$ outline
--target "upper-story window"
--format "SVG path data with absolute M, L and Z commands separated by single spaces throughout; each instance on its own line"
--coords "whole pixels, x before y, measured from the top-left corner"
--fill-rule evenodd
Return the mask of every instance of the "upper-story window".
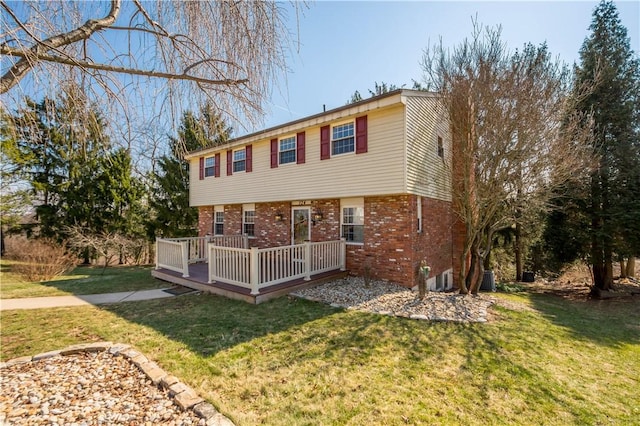
M 296 163 L 296 136 L 292 136 L 285 138 L 279 140 L 279 164 Z
M 437 139 L 437 153 L 439 157 L 444 158 L 444 151 L 443 140 L 441 136 L 438 136 Z
M 206 177 L 215 176 L 215 168 L 216 166 L 215 161 L 215 157 L 207 157 L 205 158 L 204 169 L 204 176 Z
M 271 168 L 276 168 L 280 165 L 287 164 L 305 164 L 305 132 L 303 131 L 295 134 L 280 138 L 273 138 L 270 142 L 270 162 Z M 328 130 L 327 132 L 327 146 L 328 144 Z
M 345 153 L 354 152 L 355 148 L 355 129 L 354 122 L 353 122 L 332 126 L 331 141 L 331 155 L 336 155 Z
M 246 152 L 244 148 L 243 149 L 237 150 L 233 152 L 233 172 L 241 172 L 246 170 Z

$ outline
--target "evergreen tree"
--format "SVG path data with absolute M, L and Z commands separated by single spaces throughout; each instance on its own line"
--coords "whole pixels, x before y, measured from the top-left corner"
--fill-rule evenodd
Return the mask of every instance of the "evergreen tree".
M 593 269 L 595 290 L 609 290 L 613 282 L 612 264 L 616 254 L 640 254 L 640 245 L 637 236 L 640 232 L 640 194 L 637 190 L 640 177 L 640 62 L 631 49 L 627 31 L 620 21 L 616 7 L 611 1 L 602 1 L 594 10 L 590 36 L 585 40 L 580 51 L 580 65 L 575 68 L 575 84 L 576 90 L 585 85 L 594 85 L 594 90 L 577 103 L 577 110 L 590 114 L 594 124 L 593 148 L 599 156 L 599 163 L 589 182 L 588 205 L 590 240 L 590 258 Z
M 26 100 L 27 107 L 14 113 L 3 116 L 3 153 L 17 175 L 29 185 L 34 196 L 36 213 L 38 220 L 38 235 L 64 241 L 71 235 L 82 234 L 89 238 L 109 233 L 133 238 L 144 235 L 143 216 L 141 209 L 142 188 L 139 180 L 132 175 L 132 167 L 130 153 L 123 149 L 113 150 L 104 130 L 106 126 L 98 110 L 88 103 L 82 93 L 70 86 L 56 99 L 47 98 L 38 103 Z M 80 249 L 86 262 L 90 262 L 91 254 L 88 249 L 75 245 Z
M 147 224 L 150 236 L 176 237 L 191 236 L 197 234 L 198 213 L 197 209 L 189 206 L 189 170 L 188 163 L 182 159 L 187 152 L 205 147 L 219 145 L 225 143 L 231 134 L 231 129 L 225 124 L 220 115 L 216 114 L 209 105 L 201 108 L 199 118 L 191 110 L 184 113 L 177 137 L 171 137 L 169 141 L 170 147 L 170 153 L 161 157 L 158 161 L 158 172 L 153 174 L 153 189 L 149 203 L 155 214 L 155 218 Z
M 39 223 L 39 235 L 64 240 L 64 226 L 95 220 L 96 212 L 87 211 L 86 205 L 75 209 L 70 207 L 91 199 L 91 185 L 83 185 L 89 191 L 79 191 L 78 181 L 90 179 L 96 171 L 97 158 L 108 150 L 109 142 L 103 131 L 104 125 L 98 112 L 87 105 L 82 95 L 69 88 L 57 99 L 46 98 L 38 103 L 27 99 L 25 108 L 5 117 L 6 134 L 12 136 L 3 140 L 3 150 L 6 146 L 7 160 L 12 164 L 17 175 L 29 184 L 34 198 L 35 210 Z

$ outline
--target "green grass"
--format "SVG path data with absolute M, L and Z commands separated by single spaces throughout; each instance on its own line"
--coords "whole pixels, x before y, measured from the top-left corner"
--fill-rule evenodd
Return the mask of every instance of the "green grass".
M 333 309 L 328 306 L 284 297 L 256 306 L 209 295 L 190 295 L 167 299 L 102 306 L 2 312 L 2 359 L 34 354 L 75 343 L 102 340 L 131 343 L 189 385 L 239 425 L 271 424 L 299 425 L 508 424 L 640 424 L 640 301 L 574 302 L 552 296 L 522 293 L 498 296 L 526 303 L 536 311 L 493 310 L 496 319 L 486 324 L 433 323 Z
M 150 275 L 151 267 L 130 266 L 124 267 L 111 267 L 104 269 L 100 267 L 78 267 L 70 273 L 50 280 L 36 283 L 26 281 L 18 275 L 11 272 L 11 263 L 5 260 L 0 260 L 0 267 L 2 272 L 0 278 L 0 298 L 5 299 L 31 297 L 58 296 L 73 294 L 77 295 L 140 290 L 171 287 L 170 284 L 155 279 Z

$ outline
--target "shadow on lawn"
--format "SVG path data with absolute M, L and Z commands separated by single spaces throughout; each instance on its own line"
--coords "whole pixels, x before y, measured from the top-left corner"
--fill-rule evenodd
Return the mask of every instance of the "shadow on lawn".
M 163 283 L 153 278 L 150 272 L 152 267 L 144 266 L 112 266 L 105 268 L 101 266 L 78 266 L 72 271 L 53 280 L 40 282 L 40 285 L 57 288 L 59 290 L 76 295 L 80 295 L 140 290 L 168 287 L 167 283 Z
M 111 305 L 101 305 L 100 308 L 113 313 L 128 321 L 152 328 L 171 340 L 184 343 L 194 352 L 204 356 L 209 356 L 223 350 L 268 334 L 278 333 L 336 313 L 336 310 L 326 305 L 286 297 L 282 297 L 262 304 L 256 305 L 207 294 L 201 294 L 131 303 L 123 303 Z
M 601 345 L 616 347 L 625 344 L 640 344 L 640 297 L 633 297 L 616 300 L 570 300 L 556 295 L 532 294 L 530 298 L 532 302 L 532 306 L 553 323 L 569 330 L 578 338 L 589 340 Z

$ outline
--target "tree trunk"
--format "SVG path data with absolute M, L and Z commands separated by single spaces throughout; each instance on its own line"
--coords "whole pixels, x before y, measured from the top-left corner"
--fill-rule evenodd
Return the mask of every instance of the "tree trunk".
M 591 204 L 590 208 L 591 220 L 591 257 L 593 277 L 593 289 L 603 290 L 605 286 L 605 273 L 604 254 L 601 242 L 602 224 L 602 206 L 601 202 L 602 192 L 600 185 L 600 173 L 595 173 L 591 179 Z
M 484 274 L 484 260 L 477 252 L 473 254 L 476 258 L 476 267 L 474 271 L 474 275 L 472 276 L 471 283 L 469 290 L 471 294 L 478 294 L 479 290 L 481 286 Z
M 626 268 L 626 276 L 630 278 L 635 278 L 635 257 L 630 256 L 627 261 Z
M 626 269 L 626 265 L 624 260 L 625 259 L 621 257 L 619 261 L 620 267 L 620 278 L 626 278 L 627 276 Z
M 523 273 L 522 254 L 521 247 L 522 243 L 521 238 L 521 226 L 519 220 L 517 223 L 516 221 L 515 232 L 514 252 L 515 256 L 516 276 L 516 282 L 521 282 Z
M 472 289 L 474 281 L 474 277 L 476 273 L 477 265 L 478 260 L 475 254 L 475 250 L 472 250 L 471 257 L 470 265 L 469 269 L 465 278 L 465 286 L 467 291 L 462 294 L 467 294 L 468 292 L 472 292 Z
M 467 254 L 462 254 L 460 260 L 460 271 L 458 279 L 459 285 L 460 286 L 459 293 L 462 294 L 467 294 L 468 292 L 468 288 L 466 285 L 466 274 L 467 258 Z
M 606 173 L 603 178 L 602 209 L 603 219 L 604 217 L 602 230 L 604 254 L 604 261 L 605 271 L 603 286 L 601 289 L 607 291 L 613 289 L 613 231 L 611 215 L 611 205 L 609 199 L 609 184 Z M 608 170 L 606 167 L 604 171 Z

